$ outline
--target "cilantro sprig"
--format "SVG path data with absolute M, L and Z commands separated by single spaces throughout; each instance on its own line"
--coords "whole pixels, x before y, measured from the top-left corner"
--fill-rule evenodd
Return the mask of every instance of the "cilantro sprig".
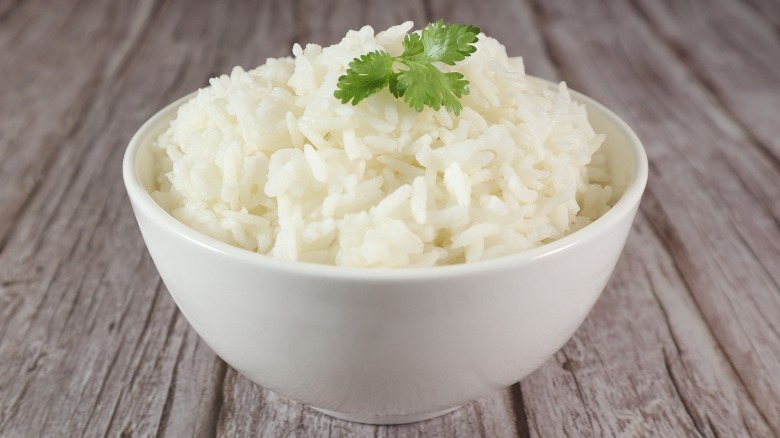
M 387 51 L 377 50 L 363 55 L 352 60 L 345 75 L 339 77 L 334 96 L 343 103 L 351 102 L 354 106 L 367 97 L 374 94 L 387 87 L 395 97 L 401 98 L 420 113 L 426 105 L 438 111 L 442 106 L 459 116 L 462 106 L 458 98 L 469 93 L 468 82 L 460 72 L 443 72 L 436 67 L 435 62 L 440 62 L 451 65 L 466 58 L 476 51 L 474 44 L 478 41 L 479 28 L 471 25 L 446 24 L 440 20 L 434 23 L 429 23 L 419 34 L 415 33 L 407 34 L 403 41 L 404 52 L 399 56 L 391 56 Z M 396 72 L 393 67 L 397 62 L 402 67 Z

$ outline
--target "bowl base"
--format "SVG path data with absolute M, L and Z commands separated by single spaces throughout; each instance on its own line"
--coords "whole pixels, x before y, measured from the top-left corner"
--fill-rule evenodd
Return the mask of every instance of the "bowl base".
M 351 414 L 336 412 L 311 406 L 308 406 L 319 412 L 332 417 L 348 421 L 359 423 L 375 425 L 394 425 L 418 422 L 427 420 L 450 413 L 460 408 L 460 406 L 439 411 L 418 414 L 404 415 L 382 415 L 360 414 Z

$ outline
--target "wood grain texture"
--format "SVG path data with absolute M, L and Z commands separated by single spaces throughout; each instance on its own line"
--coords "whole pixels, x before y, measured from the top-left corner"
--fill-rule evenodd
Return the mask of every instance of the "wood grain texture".
M 681 399 L 686 401 L 699 433 L 732 436 L 750 432 L 777 433 L 776 387 L 766 384 L 779 365 L 775 321 L 771 316 L 777 303 L 778 286 L 763 264 L 777 259 L 777 247 L 770 243 L 769 259 L 761 259 L 743 236 L 754 233 L 765 242 L 779 242 L 777 223 L 761 198 L 749 195 L 745 182 L 763 171 L 765 197 L 776 204 L 779 196 L 765 182 L 780 181 L 777 170 L 767 163 L 764 152 L 735 123 L 707 86 L 696 81 L 688 66 L 675 57 L 675 51 L 658 38 L 636 9 L 626 3 L 588 3 L 588 7 L 575 12 L 571 1 L 540 2 L 540 8 L 550 23 L 546 30 L 550 45 L 571 83 L 624 115 L 644 140 L 651 160 L 650 184 L 641 210 L 658 235 L 661 253 L 668 252 L 685 287 L 678 292 L 689 294 L 725 359 L 726 370 L 711 369 L 716 361 L 700 362 L 692 377 L 709 374 L 716 380 L 710 384 L 716 395 L 709 401 L 695 385 L 693 394 L 686 393 L 686 375 L 674 375 Z M 684 344 L 678 333 L 694 329 L 697 314 L 691 313 L 677 320 L 690 325 L 671 325 L 677 347 Z M 721 390 L 721 381 L 732 380 L 740 391 L 727 398 Z M 669 275 L 647 278 L 651 284 L 669 284 Z M 574 339 L 586 332 L 589 323 L 600 321 L 591 317 Z M 669 293 L 664 288 L 654 287 L 663 306 L 660 292 Z M 636 310 L 644 315 L 650 308 L 641 305 Z M 609 287 L 599 304 L 609 301 Z M 630 241 L 626 252 L 630 254 L 634 247 Z M 754 415 L 744 415 L 747 406 Z M 730 419 L 723 414 L 731 410 Z
M 777 2 L 722 0 L 579 2 L 572 0 L 482 1 L 409 0 L 357 2 L 300 0 L 292 2 L 145 0 L 139 2 L 0 0 L 0 215 L 0 437 L 61 436 L 370 436 L 393 437 L 420 436 L 780 436 L 780 183 L 780 26 Z M 171 301 L 143 245 L 122 185 L 120 167 L 124 146 L 141 123 L 159 108 L 238 64 L 250 69 L 268 57 L 287 56 L 294 42 L 336 43 L 347 29 L 369 24 L 379 29 L 411 19 L 419 26 L 438 17 L 477 25 L 507 45 L 509 55 L 523 55 L 529 73 L 565 81 L 617 111 L 634 127 L 644 142 L 652 165 L 648 189 L 628 244 L 611 280 L 589 318 L 556 356 L 518 385 L 445 416 L 415 425 L 373 427 L 333 419 L 255 385 L 223 363 L 195 334 Z

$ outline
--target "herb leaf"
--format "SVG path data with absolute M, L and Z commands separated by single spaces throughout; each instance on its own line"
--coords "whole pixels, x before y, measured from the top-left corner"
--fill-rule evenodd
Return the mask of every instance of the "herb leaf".
M 415 33 L 405 35 L 403 42 L 404 51 L 400 58 L 410 59 L 424 52 L 425 49 L 421 39 L 420 34 Z
M 396 98 L 402 98 L 417 111 L 422 111 L 425 105 L 437 110 L 443 106 L 458 115 L 463 107 L 458 99 L 469 92 L 468 82 L 460 72 L 443 72 L 436 67 L 435 62 L 440 62 L 451 65 L 466 58 L 476 51 L 474 44 L 478 41 L 479 28 L 469 25 L 447 24 L 440 20 L 434 23 L 430 23 L 419 33 L 407 34 L 403 41 L 404 52 L 399 56 L 393 57 L 384 51 L 374 51 L 354 59 L 350 63 L 346 74 L 339 78 L 334 96 L 344 103 L 351 102 L 354 106 L 367 97 L 380 91 L 386 86 Z M 393 63 L 400 63 L 405 69 L 393 71 Z
M 455 72 L 444 73 L 431 64 L 413 63 L 408 70 L 401 71 L 397 76 L 397 83 L 398 97 L 402 97 L 411 106 L 419 112 L 425 105 L 437 110 L 442 106 L 458 115 L 462 108 L 459 98 L 468 93 L 468 82 L 461 73 Z
M 350 62 L 347 74 L 339 77 L 336 90 L 333 95 L 343 103 L 346 103 L 352 100 L 353 105 L 357 105 L 363 99 L 379 91 L 388 85 L 392 71 L 392 58 L 386 51 L 374 51 L 356 58 Z
M 461 26 L 457 25 L 449 25 L 443 24 L 442 19 L 438 21 L 430 24 L 422 30 L 422 43 L 425 48 L 425 55 L 431 62 L 440 61 L 452 66 L 456 62 L 464 59 L 477 49 L 472 44 L 476 42 L 480 29 L 474 26 L 466 25 Z

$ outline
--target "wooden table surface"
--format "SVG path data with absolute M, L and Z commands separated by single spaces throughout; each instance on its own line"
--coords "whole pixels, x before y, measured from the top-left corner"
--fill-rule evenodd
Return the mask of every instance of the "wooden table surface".
M 610 1 L 545 0 L 491 1 L 403 0 L 365 2 L 327 1 L 60 0 L 0 0 L 0 437 L 69 436 L 490 436 L 780 436 L 780 51 L 780 2 L 773 0 L 656 0 Z M 629 241 L 609 284 L 587 320 L 559 353 L 519 384 L 443 417 L 413 425 L 374 427 L 332 419 L 252 384 L 220 360 L 193 332 L 168 295 L 143 244 L 122 183 L 120 165 L 126 143 L 141 123 L 165 104 L 207 83 L 208 78 L 238 65 L 250 68 L 270 57 L 289 56 L 293 42 L 335 43 L 348 29 L 370 24 L 379 30 L 412 18 L 419 26 L 438 18 L 477 25 L 506 45 L 510 54 L 523 56 L 529 73 L 569 84 L 611 107 L 633 126 L 645 144 L 650 161 L 649 184 Z

